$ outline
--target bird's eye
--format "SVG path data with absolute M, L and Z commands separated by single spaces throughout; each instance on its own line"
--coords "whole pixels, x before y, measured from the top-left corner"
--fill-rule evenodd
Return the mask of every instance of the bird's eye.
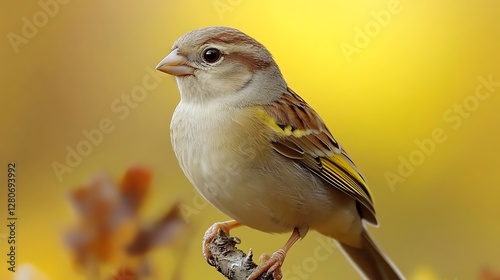
M 213 63 L 219 60 L 222 56 L 220 50 L 219 50 L 215 48 L 209 48 L 203 51 L 203 58 L 206 62 L 211 63 Z

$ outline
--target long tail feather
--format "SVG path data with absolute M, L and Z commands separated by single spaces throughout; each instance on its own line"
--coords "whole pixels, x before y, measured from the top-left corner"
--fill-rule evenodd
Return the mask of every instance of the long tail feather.
M 366 231 L 363 231 L 362 236 L 362 248 L 356 248 L 340 243 L 341 247 L 351 260 L 358 268 L 363 275 L 368 279 L 373 280 L 403 280 L 405 279 L 399 271 L 391 261 L 385 257 L 383 253 L 378 248 Z

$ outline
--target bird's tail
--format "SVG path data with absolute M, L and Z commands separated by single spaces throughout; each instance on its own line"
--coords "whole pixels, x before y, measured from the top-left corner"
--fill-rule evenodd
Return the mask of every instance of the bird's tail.
M 385 257 L 383 253 L 379 250 L 377 246 L 364 229 L 362 236 L 362 248 L 356 248 L 340 243 L 343 250 L 349 257 L 367 279 L 374 280 L 401 280 L 405 279 L 399 271 L 391 261 Z

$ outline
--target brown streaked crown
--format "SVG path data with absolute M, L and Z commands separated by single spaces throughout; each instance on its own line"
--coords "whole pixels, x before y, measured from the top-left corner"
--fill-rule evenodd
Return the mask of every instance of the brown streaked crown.
M 262 69 L 274 63 L 272 56 L 268 50 L 260 43 L 251 37 L 236 29 L 228 27 L 218 26 L 213 26 L 194 30 L 185 34 L 176 41 L 171 49 L 179 48 L 180 52 L 183 53 L 184 49 L 195 49 L 210 45 L 216 45 L 223 46 L 226 53 L 223 54 L 229 58 L 233 58 L 242 62 L 252 69 Z

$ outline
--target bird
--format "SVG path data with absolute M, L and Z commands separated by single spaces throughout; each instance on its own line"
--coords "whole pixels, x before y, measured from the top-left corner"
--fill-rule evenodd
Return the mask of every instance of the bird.
M 206 247 L 220 229 L 226 232 L 243 225 L 267 233 L 292 233 L 285 245 L 270 256 L 247 278 L 255 279 L 262 274 L 268 275 L 272 273 L 275 279 L 282 279 L 281 267 L 290 248 L 310 230 L 314 230 L 325 236 L 335 239 L 360 274 L 367 279 L 384 280 L 405 279 L 397 267 L 378 247 L 366 230 L 367 224 L 378 225 L 372 197 L 364 177 L 342 146 L 338 143 L 317 112 L 295 92 L 289 87 L 272 55 L 264 45 L 238 29 L 222 26 L 210 26 L 188 32 L 175 41 L 170 53 L 158 63 L 157 70 L 174 76 L 180 93 L 180 100 L 172 116 L 170 130 L 172 147 L 181 169 L 190 182 L 209 203 L 233 220 L 216 223 L 205 232 L 203 247 L 205 258 L 210 262 L 211 255 Z

